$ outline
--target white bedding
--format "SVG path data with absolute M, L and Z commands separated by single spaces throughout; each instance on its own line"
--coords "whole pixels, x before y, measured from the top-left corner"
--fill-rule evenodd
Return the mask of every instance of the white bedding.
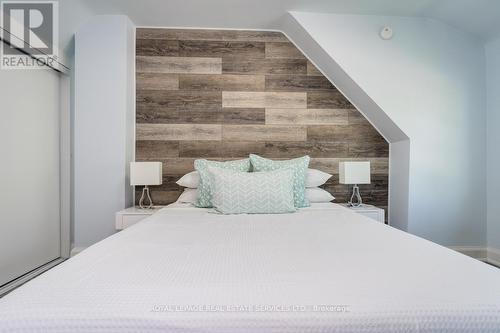
M 93 246 L 16 290 L 0 300 L 0 332 L 215 332 L 228 333 L 251 332 L 440 332 L 500 332 L 500 270 L 437 245 L 373 221 L 335 204 L 317 204 L 293 214 L 222 216 L 208 209 L 190 208 L 185 205 L 176 204 L 129 228 Z

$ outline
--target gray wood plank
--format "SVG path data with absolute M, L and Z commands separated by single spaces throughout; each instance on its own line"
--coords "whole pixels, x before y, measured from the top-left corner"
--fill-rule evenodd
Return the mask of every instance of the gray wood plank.
M 243 108 L 306 108 L 307 100 L 306 93 L 300 92 L 244 92 L 246 91 L 238 92 L 232 92 L 222 91 L 222 107 Z
M 136 55 L 143 56 L 179 56 L 179 45 L 178 41 L 173 40 L 149 39 L 136 39 Z
M 182 192 L 182 190 L 164 190 L 152 188 L 150 192 L 151 194 L 152 199 L 155 205 L 167 205 L 176 201 Z M 135 197 L 136 201 L 136 205 L 137 205 L 141 195 L 141 191 L 136 191 L 136 195 Z
M 163 182 L 161 185 L 157 185 L 150 187 L 153 189 L 161 191 L 165 190 L 168 191 L 183 191 L 184 189 L 185 188 L 175 183 L 183 176 L 181 175 L 165 175 L 165 173 L 162 177 Z
M 188 124 L 190 123 L 197 124 L 265 124 L 265 109 L 261 108 L 225 108 L 214 110 L 177 110 L 164 107 L 137 106 L 136 111 L 136 119 L 137 123 L 167 123 Z
M 347 109 L 352 109 L 353 107 L 351 103 L 337 90 L 330 91 L 311 91 L 307 92 L 307 108 L 316 108 Z
M 251 154 L 258 154 L 262 155 L 265 151 L 265 142 L 249 141 L 244 142 L 234 141 L 222 141 L 222 156 L 225 158 L 247 158 Z
M 155 106 L 145 106 L 139 105 L 136 109 L 136 119 L 137 123 L 163 123 L 190 124 L 188 123 L 197 124 L 221 124 L 223 121 L 223 114 L 220 109 L 208 110 L 181 110 L 171 109 L 167 107 Z
M 344 157 L 348 157 L 348 144 L 340 142 L 266 142 L 264 156 L 271 158 L 295 158 L 307 155 L 314 157 L 329 157 L 333 156 Z
M 175 57 L 153 56 L 136 56 L 136 71 L 139 73 L 162 73 L 185 74 L 220 74 L 222 70 L 222 58 L 216 58 L 186 57 Z
M 368 140 L 358 139 L 361 141 L 349 141 L 349 157 L 389 157 L 389 144 L 385 140 L 381 139 L 376 139 Z
M 271 109 L 267 108 L 265 112 L 266 116 L 266 124 L 286 124 L 309 125 L 348 125 L 348 114 L 347 110 L 341 109 Z
M 345 143 L 349 142 L 350 138 L 350 127 L 347 125 L 312 125 L 307 127 L 307 137 L 308 141 L 336 142 L 341 142 Z
M 306 59 L 251 59 L 229 58 L 224 58 L 222 62 L 222 72 L 229 74 L 307 74 Z
M 179 157 L 179 141 L 159 141 L 137 140 L 136 143 L 136 151 L 135 155 L 137 160 L 152 160 L 156 161 L 158 159 L 174 157 Z
M 241 91 L 239 92 L 222 92 L 222 107 L 241 108 L 266 108 L 266 92 L 249 92 Z
M 158 108 L 193 111 L 196 110 L 202 111 L 211 110 L 219 110 L 222 106 L 222 96 L 221 92 L 203 91 L 172 91 L 150 90 L 138 90 L 136 93 L 137 108 L 145 109 L 149 107 Z
M 307 75 L 316 76 L 323 76 L 323 74 L 316 68 L 314 64 L 312 64 L 309 60 L 307 63 Z
M 371 124 L 367 123 L 362 124 L 349 124 L 350 132 L 350 141 L 373 141 L 380 140 L 384 142 L 385 140 Z
M 188 40 L 239 41 L 270 42 L 290 42 L 282 33 L 273 31 L 234 30 L 193 29 L 175 29 L 153 28 L 137 28 L 137 38 L 152 39 Z
M 227 124 L 265 124 L 265 108 L 222 108 L 222 123 Z
M 142 123 L 136 125 L 136 136 L 137 140 L 158 140 L 163 141 L 174 140 L 221 140 L 222 134 L 222 125 L 196 124 L 140 124 Z
M 349 124 L 356 125 L 364 125 L 371 126 L 371 124 L 369 122 L 358 110 L 354 109 L 350 109 L 348 115 L 349 120 Z
M 270 108 L 305 108 L 307 104 L 307 94 L 304 92 L 265 92 L 265 106 L 263 107 Z
M 179 157 L 204 158 L 218 158 L 222 157 L 222 141 L 217 140 L 215 141 L 181 141 L 179 148 Z
M 185 90 L 206 90 L 223 91 L 221 90 L 230 91 L 263 91 L 265 87 L 265 77 L 262 75 L 233 75 L 229 74 L 219 75 L 206 75 L 180 75 L 179 80 L 179 88 Z
M 265 43 L 265 58 L 277 58 L 298 59 L 305 59 L 305 57 L 300 50 L 299 50 L 291 43 Z
M 151 73 L 136 73 L 136 86 L 138 90 L 179 90 L 179 79 L 177 74 Z
M 179 153 L 181 157 L 210 158 L 247 158 L 249 154 L 254 153 L 259 154 L 263 154 L 265 150 L 265 146 L 264 142 L 235 142 L 213 141 L 181 141 L 179 149 Z
M 265 80 L 265 87 L 266 91 L 304 91 L 327 90 L 327 91 L 336 89 L 325 76 L 320 76 L 296 75 L 266 75 Z
M 156 160 L 162 162 L 162 167 L 163 175 L 166 176 L 170 175 L 177 176 L 181 176 L 194 170 L 194 162 L 195 158 L 167 158 L 165 159 L 158 159 Z
M 223 125 L 222 138 L 226 141 L 306 141 L 306 127 L 302 126 L 289 126 L 267 125 Z
M 389 157 L 389 143 L 379 134 L 375 128 L 368 123 L 364 124 L 358 124 L 349 125 L 349 156 L 354 157 Z
M 179 43 L 179 56 L 186 57 L 241 57 L 258 59 L 259 58 L 264 58 L 266 54 L 265 49 L 265 43 L 259 42 L 241 42 L 215 41 L 181 40 Z

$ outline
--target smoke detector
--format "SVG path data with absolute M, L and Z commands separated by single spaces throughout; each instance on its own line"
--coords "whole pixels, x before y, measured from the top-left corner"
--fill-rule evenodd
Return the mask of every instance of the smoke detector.
M 391 27 L 387 26 L 384 26 L 380 32 L 380 37 L 384 40 L 390 40 L 393 36 L 393 31 Z

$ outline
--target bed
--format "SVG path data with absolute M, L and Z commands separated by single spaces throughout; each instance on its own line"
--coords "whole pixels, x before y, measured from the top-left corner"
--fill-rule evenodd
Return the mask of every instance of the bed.
M 500 332 L 500 270 L 433 243 L 376 222 L 334 203 L 316 204 L 292 214 L 243 215 L 221 215 L 210 209 L 195 208 L 185 204 L 173 204 L 141 222 L 98 243 L 0 299 L 0 332 L 210 332 L 227 333 L 250 332 L 479 332 Z

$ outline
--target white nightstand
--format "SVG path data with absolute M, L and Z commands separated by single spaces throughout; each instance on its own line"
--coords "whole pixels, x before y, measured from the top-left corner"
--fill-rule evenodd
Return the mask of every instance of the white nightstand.
M 362 206 L 358 207 L 351 207 L 346 204 L 341 204 L 344 206 L 356 212 L 357 213 L 370 218 L 377 221 L 378 222 L 385 223 L 385 210 L 372 205 L 368 205 L 364 204 Z
M 115 226 L 116 230 L 122 230 L 156 213 L 160 209 L 164 206 L 156 206 L 151 209 L 142 209 L 136 206 L 134 207 L 130 207 L 116 213 Z

